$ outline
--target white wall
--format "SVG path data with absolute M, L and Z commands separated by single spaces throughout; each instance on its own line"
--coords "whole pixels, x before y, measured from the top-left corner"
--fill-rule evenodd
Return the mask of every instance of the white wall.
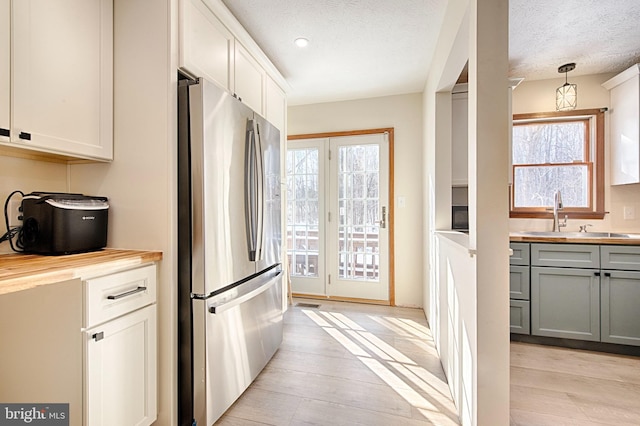
M 613 186 L 609 184 L 610 158 L 609 115 L 605 112 L 605 211 L 609 212 L 602 220 L 588 219 L 577 219 L 568 221 L 568 227 L 563 231 L 578 231 L 579 225 L 587 223 L 592 224 L 591 231 L 611 231 L 640 233 L 640 184 Z M 524 81 L 513 91 L 513 99 L 512 110 L 514 114 L 555 111 L 555 90 L 565 82 L 564 76 L 554 79 L 531 81 Z M 586 109 L 606 107 L 610 107 L 609 91 L 600 85 L 616 74 L 603 74 L 572 77 L 569 73 L 569 81 L 578 85 L 578 109 Z M 533 230 L 551 230 L 552 222 L 548 219 L 510 219 L 510 231 Z M 636 220 L 623 220 L 623 206 L 635 206 Z
M 444 22 L 424 92 L 425 128 L 424 184 L 425 188 L 424 226 L 427 251 L 425 258 L 425 307 L 453 394 L 463 395 L 456 398 L 463 425 L 509 425 L 508 202 L 506 195 L 508 185 L 508 78 L 508 2 L 503 0 L 450 0 L 447 5 Z M 448 228 L 451 202 L 451 89 L 468 58 L 469 64 L 469 208 L 470 230 L 468 239 L 443 241 L 437 230 Z
M 35 191 L 68 192 L 68 184 L 67 167 L 65 164 L 2 156 L 0 154 L 0 204 L 2 207 L 0 231 L 0 236 L 6 232 L 4 217 L 4 204 L 9 194 L 15 190 L 20 190 L 26 194 Z M 4 242 L 0 244 L 0 254 L 7 253 L 13 253 L 8 242 Z M 12 200 L 21 200 L 20 194 L 16 194 Z
M 417 307 L 422 304 L 422 280 L 420 268 L 423 248 L 422 231 L 422 195 L 423 191 L 421 181 L 422 153 L 422 106 L 420 94 L 403 95 L 339 102 L 297 106 L 289 106 L 288 111 L 288 135 L 318 133 L 390 127 L 394 127 L 395 191 L 395 299 L 397 305 Z M 405 207 L 399 208 L 397 202 L 398 197 L 404 197 L 406 202 Z

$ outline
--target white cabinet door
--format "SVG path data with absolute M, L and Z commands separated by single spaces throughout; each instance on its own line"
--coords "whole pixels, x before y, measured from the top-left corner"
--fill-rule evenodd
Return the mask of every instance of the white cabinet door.
M 179 66 L 185 71 L 195 77 L 203 77 L 215 82 L 228 90 L 233 87 L 233 76 L 232 69 L 234 50 L 234 37 L 201 0 L 180 0 L 179 29 Z
M 10 0 L 0 0 L 0 141 L 9 141 L 10 117 Z
M 241 101 L 260 114 L 264 115 L 263 101 L 265 92 L 266 73 L 260 65 L 238 41 L 235 47 L 235 93 L 241 100 Z
M 452 96 L 452 186 L 466 186 L 468 183 L 468 96 L 466 92 L 461 93 L 454 93 Z
M 85 332 L 86 350 L 86 424 L 94 426 L 127 425 L 148 425 L 154 422 L 157 416 L 156 329 L 156 305 L 152 305 L 111 321 Z
M 274 80 L 267 75 L 266 80 L 265 109 L 265 118 L 281 131 L 281 140 L 284 141 L 286 126 L 286 95 L 275 82 Z
M 29 148 L 87 158 L 112 160 L 113 82 L 113 0 L 21 0 L 12 2 L 12 118 L 11 141 Z
M 611 185 L 631 184 L 640 182 L 640 65 L 635 65 L 603 84 L 604 87 L 610 89 L 610 100 L 611 104 L 610 119 L 611 157 Z

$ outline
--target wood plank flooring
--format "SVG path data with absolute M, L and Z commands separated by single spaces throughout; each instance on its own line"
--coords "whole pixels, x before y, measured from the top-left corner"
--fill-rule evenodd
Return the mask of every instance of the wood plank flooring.
M 458 425 L 458 416 L 422 310 L 348 303 L 297 299 L 285 316 L 284 341 L 277 353 L 253 384 L 216 424 L 225 426 L 292 425 L 370 425 L 374 426 L 405 425 Z M 514 342 L 511 346 L 511 383 L 510 422 L 512 426 L 563 426 L 640 425 L 640 358 Z M 317 308 L 294 306 L 301 302 L 321 305 Z
M 640 425 L 640 358 L 634 357 L 522 343 L 511 342 L 511 376 L 510 403 L 511 425 L 520 426 L 545 426 L 578 425 L 582 426 L 603 425 Z
M 458 425 L 458 416 L 422 310 L 340 302 L 318 301 L 296 299 L 285 316 L 284 339 L 278 352 L 252 385 L 216 424 L 223 425 L 367 425 L 375 426 L 402 425 L 416 426 L 431 425 Z M 298 302 L 320 304 L 319 308 L 297 307 Z

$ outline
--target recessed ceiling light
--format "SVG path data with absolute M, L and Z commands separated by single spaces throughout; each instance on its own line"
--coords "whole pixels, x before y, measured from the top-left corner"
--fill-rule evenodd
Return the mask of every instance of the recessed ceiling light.
M 305 47 L 309 44 L 309 40 L 301 37 L 294 40 L 294 43 L 299 47 Z

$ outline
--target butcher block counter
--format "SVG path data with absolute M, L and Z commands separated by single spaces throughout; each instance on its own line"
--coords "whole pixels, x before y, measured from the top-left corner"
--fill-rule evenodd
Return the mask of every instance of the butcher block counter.
M 0 255 L 0 295 L 11 293 L 28 289 L 78 278 L 83 279 L 133 267 L 143 264 L 162 260 L 162 252 L 158 251 L 128 250 L 120 249 L 105 249 L 93 252 L 58 256 L 48 256 L 25 254 L 10 254 Z
M 530 242 L 553 243 L 591 244 L 606 245 L 640 245 L 640 234 L 628 234 L 616 233 L 594 232 L 588 233 L 572 232 L 510 232 L 510 242 Z

